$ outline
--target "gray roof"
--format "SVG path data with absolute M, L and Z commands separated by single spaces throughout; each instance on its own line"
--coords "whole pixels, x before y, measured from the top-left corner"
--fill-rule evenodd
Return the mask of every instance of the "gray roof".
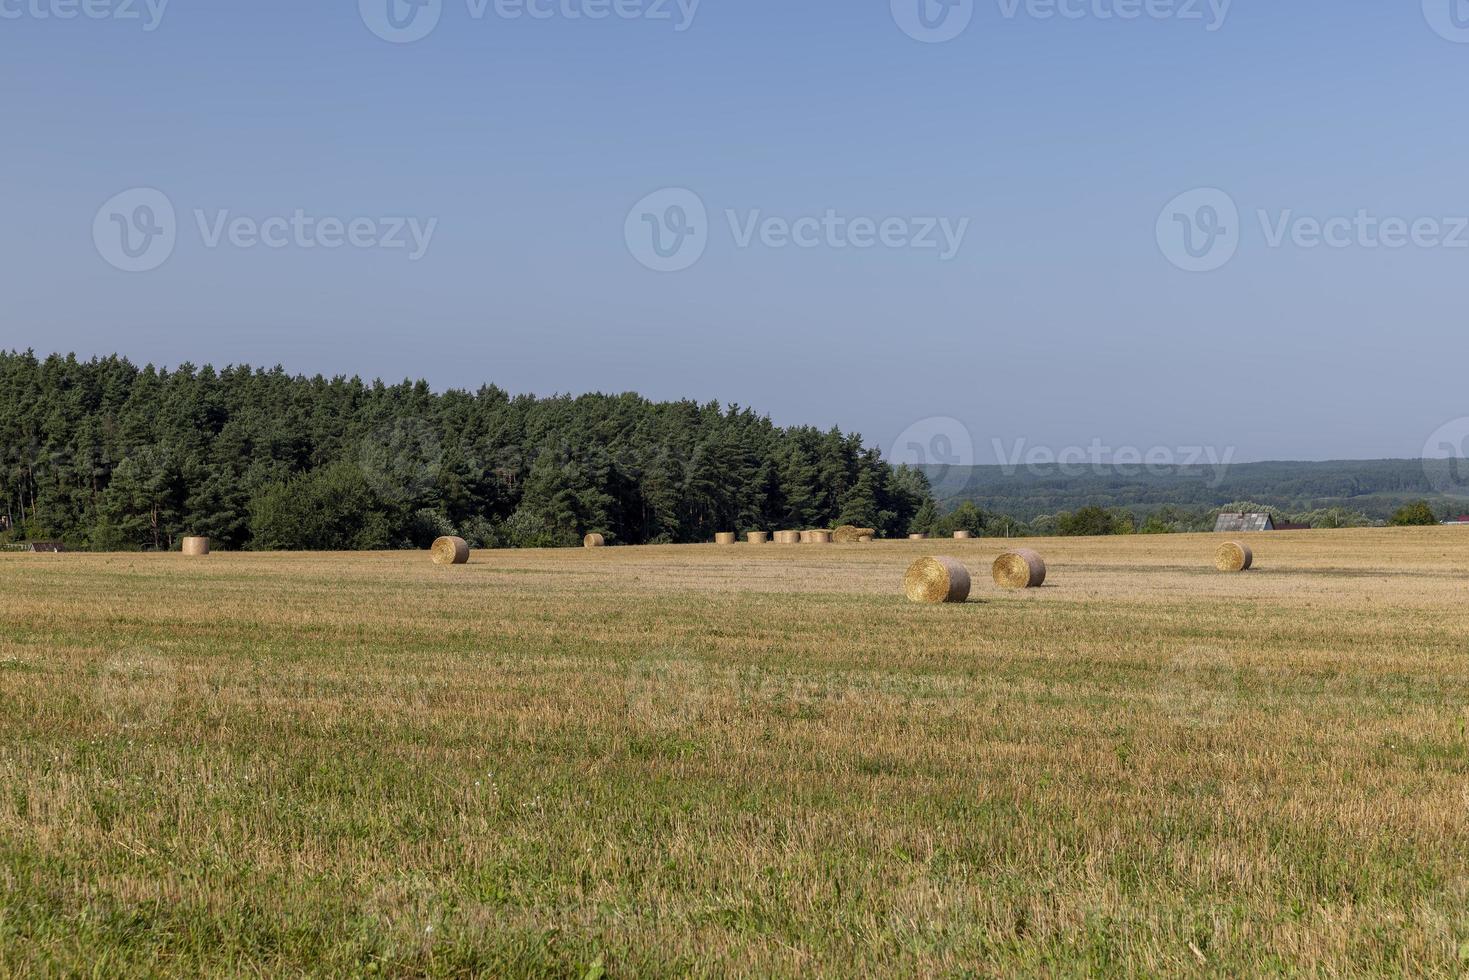
M 1256 532 L 1274 530 L 1274 525 L 1271 516 L 1267 513 L 1254 513 L 1250 514 L 1232 513 L 1220 513 L 1215 528 L 1215 532 Z

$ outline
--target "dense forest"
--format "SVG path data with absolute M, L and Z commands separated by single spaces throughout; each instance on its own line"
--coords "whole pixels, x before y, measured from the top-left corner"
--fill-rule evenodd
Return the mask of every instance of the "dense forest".
M 225 548 L 270 550 L 423 548 L 440 534 L 459 533 L 477 547 L 571 546 L 596 531 L 615 543 L 704 542 L 721 530 L 827 527 L 850 522 L 895 537 L 934 512 L 927 478 L 915 470 L 891 466 L 855 434 L 778 426 L 747 408 L 689 402 L 655 403 L 633 394 L 539 397 L 510 395 L 497 387 L 434 393 L 424 381 L 398 384 L 290 375 L 280 368 L 138 367 L 119 357 L 96 359 L 0 352 L 0 503 L 10 539 L 59 539 L 75 547 L 109 550 L 174 548 L 184 534 L 206 535 Z

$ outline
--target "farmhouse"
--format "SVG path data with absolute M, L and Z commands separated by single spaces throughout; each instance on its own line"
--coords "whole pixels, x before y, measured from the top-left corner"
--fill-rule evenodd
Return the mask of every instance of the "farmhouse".
M 53 541 L 46 541 L 44 542 L 30 542 L 24 548 L 31 553 L 62 553 L 66 550 L 63 542 Z
M 1464 514 L 1454 518 L 1447 519 L 1441 523 L 1447 526 L 1469 526 L 1469 514 Z
M 1230 533 L 1272 531 L 1276 529 L 1273 519 L 1269 513 L 1221 513 L 1218 518 L 1215 529 L 1215 533 Z

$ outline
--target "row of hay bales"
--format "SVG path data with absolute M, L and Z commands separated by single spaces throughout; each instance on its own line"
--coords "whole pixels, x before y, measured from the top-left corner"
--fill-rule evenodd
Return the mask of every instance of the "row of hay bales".
M 793 544 L 798 543 L 868 543 L 875 539 L 876 530 L 845 525 L 834 530 L 788 531 L 775 532 L 775 543 Z M 437 539 L 431 550 L 435 564 L 465 564 L 468 559 L 468 546 L 464 539 L 452 535 Z M 183 555 L 193 557 L 210 555 L 210 538 L 201 536 L 190 536 L 183 539 L 181 550 Z M 605 536 L 596 532 L 584 536 L 583 546 L 587 548 L 598 548 L 607 546 Z M 771 542 L 770 532 L 752 531 L 745 535 L 749 544 L 765 544 Z M 738 536 L 733 532 L 722 532 L 716 535 L 716 544 L 731 545 L 738 543 Z M 955 539 L 970 538 L 969 532 L 955 532 Z M 923 535 L 913 535 L 914 539 L 923 539 Z
M 833 529 L 783 530 L 773 532 L 759 531 L 746 532 L 745 539 L 748 544 L 761 545 L 773 542 L 777 544 L 796 544 L 869 543 L 876 538 L 876 529 L 846 525 Z M 739 538 L 735 532 L 720 532 L 715 535 L 716 545 L 736 545 Z
M 960 603 L 966 602 L 973 586 L 969 570 L 958 559 L 934 556 L 919 559 L 910 566 L 904 578 L 904 592 L 912 602 L 929 604 Z M 992 579 L 998 587 L 1009 589 L 1029 589 L 1043 586 L 1047 576 L 1046 563 L 1040 554 L 1030 549 L 1014 549 L 999 556 L 992 565 Z M 1253 568 L 1254 556 L 1249 546 L 1232 540 L 1224 544 L 1216 551 L 1215 566 L 1221 572 L 1239 573 Z
M 957 560 L 948 558 L 922 558 L 910 567 L 904 584 L 909 597 L 918 602 L 961 602 L 968 598 L 970 587 L 969 574 Z M 1001 555 L 991 568 L 994 581 L 1002 587 L 1019 589 L 1040 587 L 1046 579 L 1046 563 L 1036 551 L 1016 548 Z M 775 533 L 775 543 L 795 544 L 866 543 L 874 540 L 875 530 L 845 525 L 834 530 L 780 531 Z M 1250 570 L 1255 562 L 1251 547 L 1241 542 L 1231 541 L 1222 544 L 1216 553 L 1215 568 L 1222 572 L 1237 573 Z M 437 565 L 463 565 L 469 561 L 470 549 L 464 538 L 446 535 L 436 540 L 431 548 L 431 560 Z M 190 558 L 210 555 L 210 539 L 202 536 L 188 536 L 182 540 L 182 554 Z M 770 539 L 768 532 L 747 532 L 747 541 L 752 544 L 766 544 Z M 589 549 L 606 545 L 602 534 L 588 534 L 583 545 Z M 715 540 L 722 545 L 736 544 L 736 534 L 720 533 Z M 968 532 L 955 532 L 956 539 L 968 539 Z M 944 595 L 941 599 L 923 598 L 930 595 Z
M 832 529 L 782 530 L 773 532 L 761 531 L 750 531 L 745 533 L 745 541 L 750 544 L 761 545 L 770 543 L 783 544 L 841 544 L 870 543 L 876 539 L 878 533 L 872 528 L 863 528 L 852 525 L 845 525 Z M 722 546 L 731 546 L 739 543 L 739 535 L 735 532 L 717 532 L 713 543 Z M 585 536 L 583 544 L 587 548 L 598 548 L 606 546 L 605 536 L 593 532 Z M 957 540 L 967 540 L 973 538 L 970 531 L 955 531 L 953 537 Z M 927 534 L 911 534 L 909 540 L 927 540 Z

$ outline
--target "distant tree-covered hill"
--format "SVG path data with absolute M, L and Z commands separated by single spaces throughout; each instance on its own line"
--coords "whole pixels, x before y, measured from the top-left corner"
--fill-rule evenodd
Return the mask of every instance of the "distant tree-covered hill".
M 0 351 L 0 499 L 11 538 L 54 538 L 97 549 L 171 548 L 186 534 L 206 535 L 225 548 L 344 549 L 423 547 L 440 534 L 459 533 L 478 546 L 569 546 L 598 531 L 615 543 L 707 541 L 716 531 L 857 524 L 892 536 L 906 533 L 916 513 L 932 502 L 927 480 L 918 471 L 893 467 L 855 434 L 778 426 L 747 408 L 690 402 L 654 403 L 633 394 L 514 398 L 499 388 L 435 393 L 423 381 L 389 385 L 352 378 L 303 377 L 245 366 L 141 368 L 118 356 L 94 360 Z
M 955 470 L 928 467 L 948 506 L 969 500 L 985 510 L 1028 522 L 1039 516 L 1091 506 L 1128 509 L 1141 515 L 1166 506 L 1205 510 L 1236 501 L 1255 501 L 1295 513 L 1344 506 L 1383 521 L 1408 502 L 1427 500 L 1443 515 L 1469 510 L 1469 500 L 1441 492 L 1467 483 L 1453 465 L 1464 461 L 1379 460 L 1321 462 L 1266 462 L 1211 466 L 1171 467 L 1149 473 L 1145 467 L 1076 466 L 1064 474 L 1057 465 L 1005 467 L 986 466 Z

